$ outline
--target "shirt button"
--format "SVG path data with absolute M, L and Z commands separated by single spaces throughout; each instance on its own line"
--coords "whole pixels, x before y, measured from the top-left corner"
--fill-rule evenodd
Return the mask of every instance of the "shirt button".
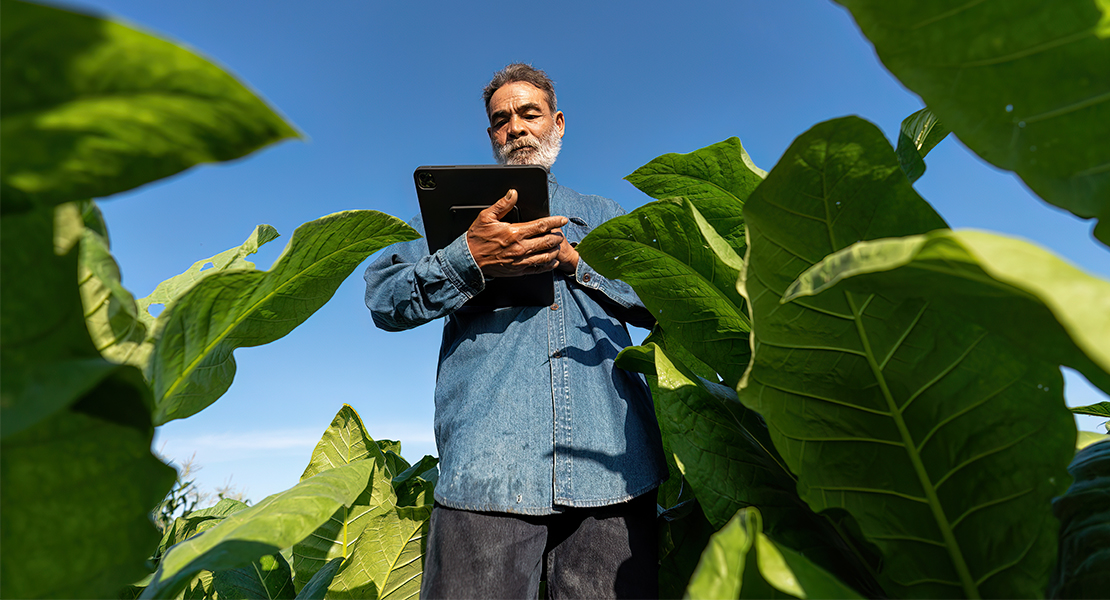
M 582 276 L 583 282 L 589 282 L 591 278 L 591 275 L 587 273 Z
M 553 355 L 553 358 L 560 358 L 562 355 L 563 354 L 559 351 L 555 351 Z
M 558 310 L 559 306 L 557 303 L 553 303 L 550 308 L 551 308 L 552 311 Z

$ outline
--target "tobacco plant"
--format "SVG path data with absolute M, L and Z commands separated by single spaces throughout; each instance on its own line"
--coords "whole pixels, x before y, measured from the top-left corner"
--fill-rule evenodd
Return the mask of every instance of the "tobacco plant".
M 953 231 L 910 184 L 924 173 L 923 157 L 950 131 L 985 159 L 1016 172 L 1044 199 L 1084 217 L 1110 215 L 1106 143 L 1110 87 L 1106 16 L 1087 3 L 976 3 L 958 6 L 844 1 L 890 70 L 925 100 L 929 108 L 905 119 L 897 151 L 876 127 L 855 116 L 821 123 L 799 136 L 769 173 L 756 168 L 736 137 L 686 155 L 663 155 L 626 178 L 656 201 L 599 227 L 577 247 L 598 272 L 629 282 L 659 322 L 643 345 L 622 352 L 617 365 L 648 374 L 673 474 L 668 501 L 663 546 L 664 576 L 684 581 L 662 586 L 669 594 L 693 597 L 982 597 L 1099 596 L 1110 587 L 1110 567 L 1101 543 L 1108 528 L 1105 435 L 1078 436 L 1064 400 L 1060 366 L 1072 367 L 1105 392 L 1110 392 L 1110 283 L 1082 272 L 1033 244 L 989 232 Z M 696 568 L 685 557 L 690 533 L 708 543 Z M 1106 402 L 1077 412 L 1104 414 Z M 1107 244 L 1104 220 L 1094 235 Z

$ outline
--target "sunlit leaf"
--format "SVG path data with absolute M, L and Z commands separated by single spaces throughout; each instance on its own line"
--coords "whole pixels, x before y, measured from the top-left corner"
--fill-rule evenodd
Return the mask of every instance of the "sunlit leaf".
M 907 0 L 836 0 L 848 8 L 886 66 L 907 87 L 922 98 L 931 111 L 980 157 L 1001 168 L 1014 171 L 1043 199 L 1084 218 L 1100 218 L 1094 235 L 1110 246 L 1110 76 L 1110 10 L 1102 0 L 1008 0 L 1004 2 L 914 2 Z
M 303 587 L 326 565 L 336 558 L 348 557 L 368 521 L 367 513 L 381 504 L 392 506 L 396 501 L 386 460 L 379 447 L 369 436 L 361 419 L 353 408 L 344 404 L 339 411 L 315 448 L 309 463 L 301 477 L 302 481 L 344 465 L 360 462 L 371 462 L 376 465 L 375 476 L 353 502 L 340 507 L 310 535 L 294 544 L 292 562 L 296 573 L 295 578 L 298 587 Z
M 290 600 L 294 598 L 294 587 L 290 566 L 279 553 L 260 557 L 247 566 L 213 572 L 213 587 L 220 600 L 247 600 L 264 599 L 271 600 L 286 599 Z
M 811 598 L 846 599 L 863 597 L 797 552 L 777 545 L 763 534 L 760 513 L 755 507 L 741 509 L 721 530 L 713 535 L 703 553 L 686 593 L 686 598 Z
M 237 159 L 277 140 L 298 136 L 291 126 L 237 79 L 195 52 L 116 22 L 17 0 L 3 0 L 0 33 L 5 55 L 0 70 L 0 140 L 6 151 L 0 156 L 0 194 L 3 214 L 28 210 L 36 204 L 48 207 L 68 201 L 106 196 L 175 174 L 196 164 Z
M 214 273 L 193 286 L 160 316 L 149 372 L 155 394 L 157 425 L 195 414 L 219 398 L 230 386 L 235 373 L 234 349 L 271 343 L 291 331 L 327 302 L 353 269 L 374 252 L 392 243 L 414 239 L 419 235 L 399 219 L 374 211 L 347 211 L 323 217 L 300 226 L 294 233 L 286 249 L 269 271 L 238 269 Z
M 744 206 L 750 252 L 742 286 L 751 303 L 754 349 L 751 368 L 741 384 L 740 401 L 766 419 L 774 445 L 798 480 L 798 492 L 816 512 L 845 510 L 855 518 L 864 537 L 881 549 L 884 563 L 878 577 L 888 595 L 902 597 L 1032 597 L 1042 593 L 1055 557 L 1056 522 L 1046 507 L 1067 485 L 1066 467 L 1074 452 L 1075 424 L 1063 401 L 1063 380 L 1057 366 L 1040 361 L 1005 338 L 930 305 L 928 301 L 849 291 L 836 286 L 814 296 L 780 302 L 795 279 L 827 255 L 860 241 L 920 234 L 944 227 L 944 223 L 912 189 L 884 135 L 871 124 L 853 117 L 821 123 L 798 138 Z
M 369 513 L 367 526 L 352 553 L 333 580 L 329 589 L 328 598 L 343 598 L 377 600 L 417 598 L 419 592 L 423 567 L 423 557 L 432 505 L 395 507 L 384 505 L 376 507 Z
M 1091 383 L 1110 394 L 1110 282 L 1091 276 L 1045 250 L 1027 242 L 986 232 L 939 230 L 927 234 L 857 243 L 831 255 L 801 275 L 798 281 L 787 290 L 785 300 L 816 294 L 831 287 L 865 293 L 877 292 L 892 298 L 924 298 L 932 307 L 941 308 L 1008 338 L 1010 343 L 1047 362 L 1069 366 L 1083 374 Z
M 1096 404 L 1079 407 L 1071 407 L 1071 411 L 1076 414 L 1079 414 L 1110 418 L 1110 402 L 1103 401 Z
M 243 567 L 262 556 L 275 554 L 305 538 L 331 517 L 340 506 L 349 506 L 380 472 L 381 466 L 374 461 L 359 461 L 324 472 L 302 482 L 288 490 L 268 497 L 254 506 L 230 515 L 216 526 L 171 548 L 164 556 L 152 581 L 143 594 L 143 598 L 171 598 L 200 570 L 222 570 Z
M 947 136 L 950 130 L 943 126 L 933 113 L 926 108 L 917 111 L 902 121 L 896 151 L 901 166 L 911 183 L 916 181 L 926 170 L 924 158 L 935 146 Z
M 689 200 L 673 199 L 653 202 L 623 216 L 611 220 L 594 229 L 577 247 L 580 254 L 596 270 L 607 277 L 618 278 L 632 286 L 641 300 L 668 334 L 674 335 L 689 352 L 713 368 L 730 384 L 739 380 L 750 356 L 748 333 L 750 326 L 744 303 L 735 286 L 743 261 Z M 703 203 L 724 202 L 706 199 Z

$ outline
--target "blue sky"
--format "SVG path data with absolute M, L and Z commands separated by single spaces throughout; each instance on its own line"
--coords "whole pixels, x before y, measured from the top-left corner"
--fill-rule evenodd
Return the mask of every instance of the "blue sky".
M 854 114 L 874 122 L 894 141 L 901 120 L 923 104 L 886 71 L 845 10 L 828 0 L 538 3 L 358 2 L 89 0 L 69 3 L 74 8 L 115 16 L 193 48 L 236 73 L 305 133 L 306 140 L 285 142 L 233 163 L 203 167 L 101 202 L 125 284 L 138 298 L 196 261 L 242 243 L 257 224 L 270 223 L 283 234 L 254 257 L 260 268 L 268 268 L 299 224 L 345 209 L 375 209 L 409 220 L 417 211 L 411 172 L 421 164 L 479 164 L 492 162 L 480 92 L 494 71 L 509 62 L 530 62 L 553 77 L 568 126 L 562 154 L 553 169 L 560 182 L 581 192 L 612 197 L 630 211 L 650 200 L 621 178 L 655 157 L 668 152 L 689 152 L 732 136 L 740 137 L 756 164 L 769 171 L 794 138 L 819 121 Z M 238 374 L 228 394 L 198 415 L 161 427 L 154 447 L 178 462 L 195 454 L 198 485 L 208 490 L 229 481 L 255 501 L 296 484 L 319 437 L 344 402 L 358 410 L 374 438 L 401 439 L 407 459 L 436 453 L 431 431 L 433 391 L 440 322 L 398 334 L 376 330 L 364 306 L 360 266 L 325 307 L 287 337 L 267 346 L 237 350 Z M 915 187 L 954 226 L 993 230 L 1033 240 L 1091 272 L 1110 279 L 1110 253 L 1091 239 L 1090 224 L 1041 202 L 1013 176 L 985 164 L 950 136 L 928 156 L 928 170 Z M 1069 404 L 1086 404 L 1106 399 L 1077 377 L 1068 375 Z

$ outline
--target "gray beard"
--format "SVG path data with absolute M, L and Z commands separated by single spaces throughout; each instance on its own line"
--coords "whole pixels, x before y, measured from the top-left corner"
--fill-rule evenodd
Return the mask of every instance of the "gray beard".
M 561 148 L 561 138 L 554 126 L 548 132 L 538 139 L 532 136 L 518 138 L 501 145 L 491 140 L 493 154 L 497 163 L 503 165 L 541 165 L 549 170 L 556 160 Z M 513 154 L 513 151 L 524 146 L 532 149 Z

